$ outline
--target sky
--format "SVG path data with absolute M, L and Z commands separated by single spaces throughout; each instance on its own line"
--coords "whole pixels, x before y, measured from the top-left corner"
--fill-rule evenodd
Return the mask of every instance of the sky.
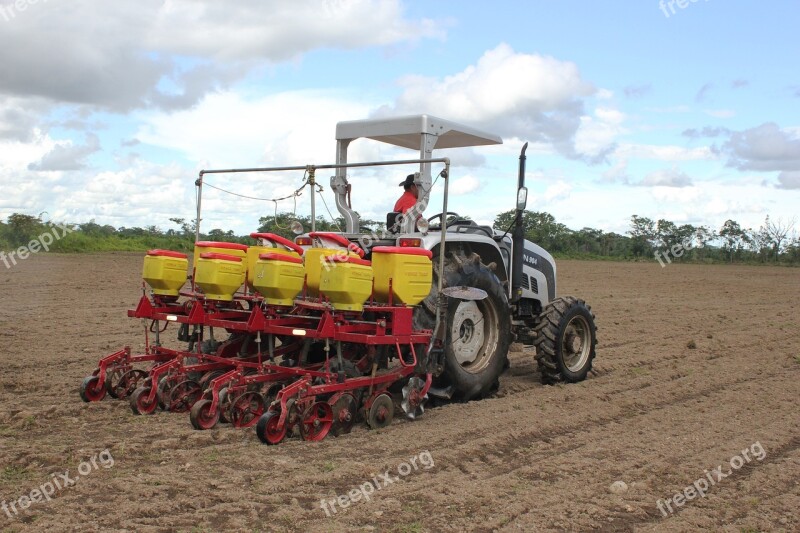
M 719 228 L 728 218 L 757 229 L 767 216 L 787 222 L 798 217 L 800 194 L 800 5 L 797 1 L 687 0 L 526 1 L 276 0 L 224 2 L 207 0 L 0 0 L 0 220 L 13 213 L 40 214 L 46 220 L 176 229 L 170 218 L 195 218 L 195 180 L 200 169 L 334 163 L 335 126 L 338 121 L 427 113 L 502 136 L 503 145 L 433 152 L 452 158 L 449 209 L 488 224 L 497 214 L 514 208 L 518 155 L 524 141 L 529 143 L 527 166 L 528 210 L 549 212 L 573 230 L 588 227 L 625 233 L 632 215 Z M 279 202 L 243 199 L 206 187 L 203 193 L 203 230 L 218 228 L 244 234 L 257 229 L 259 218 L 277 211 L 310 214 L 309 194 Z M 365 218 L 383 220 L 402 191 L 397 185 L 413 168 L 350 171 L 353 207 Z M 206 176 L 208 183 L 239 194 L 266 199 L 286 196 L 303 184 L 303 172 L 276 174 Z M 417 153 L 362 139 L 351 146 L 350 161 L 413 158 Z M 318 214 L 337 216 L 327 174 L 323 175 Z M 437 183 L 426 216 L 440 212 L 442 181 Z

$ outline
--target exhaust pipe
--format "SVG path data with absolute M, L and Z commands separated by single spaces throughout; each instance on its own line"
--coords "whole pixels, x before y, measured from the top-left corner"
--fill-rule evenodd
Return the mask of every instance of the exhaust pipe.
M 519 159 L 517 202 L 516 215 L 514 229 L 512 234 L 513 250 L 511 275 L 512 283 L 512 303 L 519 301 L 522 293 L 522 274 L 524 242 L 524 222 L 523 217 L 525 206 L 520 204 L 519 191 L 525 188 L 526 151 L 529 144 L 526 142 L 522 147 Z

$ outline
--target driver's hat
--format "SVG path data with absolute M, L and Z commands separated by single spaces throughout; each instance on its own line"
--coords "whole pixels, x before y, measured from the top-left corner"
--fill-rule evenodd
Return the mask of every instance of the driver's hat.
M 412 185 L 414 184 L 415 174 L 410 174 L 398 185 L 402 186 L 407 189 L 408 188 Z

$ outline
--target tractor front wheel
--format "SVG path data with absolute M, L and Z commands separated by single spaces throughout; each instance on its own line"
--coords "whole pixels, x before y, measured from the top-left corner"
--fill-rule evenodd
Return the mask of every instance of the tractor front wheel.
M 572 297 L 560 297 L 548 304 L 538 319 L 534 329 L 537 334 L 534 344 L 537 352 L 536 358 L 543 383 L 550 384 L 561 382 L 575 383 L 584 380 L 591 369 L 597 343 L 594 316 L 589 306 L 582 300 Z

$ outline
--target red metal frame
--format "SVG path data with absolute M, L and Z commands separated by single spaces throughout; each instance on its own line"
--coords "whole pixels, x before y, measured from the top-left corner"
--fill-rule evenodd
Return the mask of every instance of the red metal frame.
M 142 295 L 136 307 L 127 312 L 129 317 L 151 321 L 145 332 L 145 353 L 133 355 L 128 346 L 103 358 L 95 372 L 99 381 L 96 387 L 105 387 L 109 372 L 130 370 L 137 363 L 153 363 L 146 380 L 148 390 L 144 404 L 156 401 L 159 380 L 166 375 L 175 380 L 185 379 L 190 373 L 223 370 L 224 374 L 211 380 L 201 398 L 212 401 L 205 414 L 218 416 L 221 389 L 228 386 L 229 392 L 245 393 L 252 384 L 286 383 L 270 406 L 271 411 L 280 411 L 279 427 L 286 424 L 289 400 L 302 413 L 322 395 L 332 395 L 331 400 L 360 389 L 368 393 L 363 404 L 367 411 L 375 399 L 397 381 L 417 374 L 425 377 L 425 389 L 414 393 L 422 398 L 431 384 L 431 375 L 420 369 L 418 345 L 429 346 L 432 334 L 431 330 L 413 330 L 413 307 L 378 303 L 371 296 L 361 312 L 336 312 L 325 298 L 311 299 L 305 297 L 305 289 L 293 307 L 267 306 L 257 294 L 238 293 L 232 302 L 207 301 L 200 292 L 193 290 L 180 292 L 185 299 Z M 253 335 L 299 340 L 272 350 L 272 356 L 285 356 L 298 351 L 303 339 L 363 346 L 369 355 L 360 356 L 359 364 L 376 355 L 374 347 L 393 346 L 399 364 L 368 376 L 350 377 L 331 371 L 331 363 L 336 358 L 326 358 L 325 362 L 293 367 L 278 365 L 263 352 L 261 342 L 257 353 L 239 354 L 243 339 Z M 194 327 L 199 333 L 193 349 L 174 350 L 150 342 L 149 331 L 161 335 L 171 322 Z M 241 336 L 229 346 L 225 344 L 214 354 L 203 354 L 201 348 L 205 328 L 219 328 Z M 191 357 L 198 361 L 186 365 L 186 359 Z

